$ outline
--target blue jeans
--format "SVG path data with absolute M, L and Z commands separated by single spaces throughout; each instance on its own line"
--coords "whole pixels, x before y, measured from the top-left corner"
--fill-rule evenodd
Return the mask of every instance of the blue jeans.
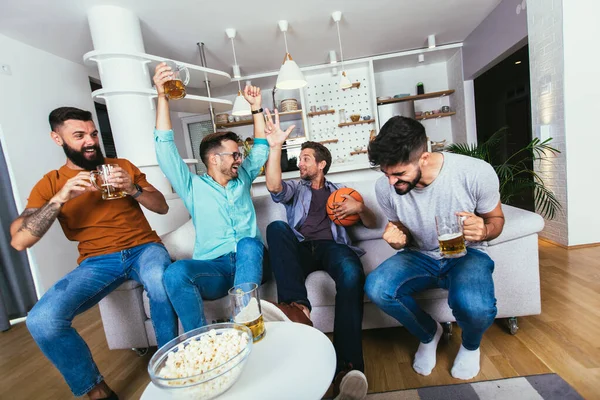
M 385 312 L 399 321 L 406 329 L 423 343 L 428 343 L 433 339 L 437 329 L 435 321 L 418 306 L 412 295 L 427 289 L 436 288 L 448 289 L 448 302 L 453 314 L 462 330 L 462 345 L 469 350 L 475 350 L 479 348 L 483 333 L 491 326 L 497 313 L 492 275 L 494 268 L 494 263 L 488 255 L 481 251 L 468 248 L 466 255 L 460 258 L 436 260 L 416 251 L 406 250 L 399 252 L 384 262 L 367 276 L 365 287 L 365 291 L 370 299 Z
M 105 296 L 129 279 L 135 280 L 144 286 L 148 294 L 153 323 L 159 346 L 163 345 L 176 336 L 177 328 L 177 319 L 162 282 L 163 274 L 170 262 L 169 254 L 163 245 L 158 243 L 150 243 L 113 253 L 87 258 L 79 266 L 64 277 L 45 293 L 29 313 L 26 322 L 32 336 L 44 354 L 56 367 L 61 373 L 75 396 L 82 396 L 103 380 L 87 345 L 71 325 L 73 318 L 95 305 Z
M 227 295 L 230 288 L 241 283 L 255 283 L 260 286 L 263 273 L 263 262 L 269 258 L 263 256 L 266 251 L 263 244 L 260 240 L 246 237 L 238 242 L 236 252 L 229 253 L 212 260 L 179 260 L 170 265 L 167 269 L 164 276 L 164 284 L 174 308 L 182 323 L 183 327 L 186 332 L 206 325 L 203 306 L 203 299 L 214 300 Z M 269 265 L 265 265 L 265 270 Z
M 305 281 L 310 273 L 320 270 L 326 271 L 336 283 L 334 329 L 333 341 L 337 357 L 337 372 L 350 367 L 364 372 L 364 364 L 362 348 L 362 332 L 364 271 L 359 258 L 349 246 L 331 240 L 299 241 L 288 224 L 282 221 L 274 221 L 267 228 L 267 239 L 272 267 L 276 281 L 279 302 L 287 303 L 296 302 L 312 308 L 307 296 Z

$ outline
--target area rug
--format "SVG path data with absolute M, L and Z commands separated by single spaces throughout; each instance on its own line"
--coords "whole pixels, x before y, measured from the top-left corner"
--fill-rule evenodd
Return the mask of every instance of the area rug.
M 367 396 L 367 400 L 542 400 L 578 400 L 583 399 L 569 384 L 556 374 L 544 374 L 532 376 L 511 378 L 498 380 L 430 387 L 408 390 L 371 394 Z

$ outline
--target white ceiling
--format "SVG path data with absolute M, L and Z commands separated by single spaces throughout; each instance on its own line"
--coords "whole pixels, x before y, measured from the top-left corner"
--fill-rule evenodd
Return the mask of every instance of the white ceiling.
M 283 37 L 276 23 L 281 19 L 288 19 L 290 26 L 288 40 L 290 52 L 300 66 L 328 63 L 328 50 L 338 49 L 335 25 L 331 18 L 331 12 L 341 10 L 343 14 L 340 28 L 346 60 L 425 47 L 428 34 L 435 34 L 438 45 L 463 41 L 502 0 L 310 0 L 288 1 L 256 0 L 203 1 L 185 0 L 120 0 L 0 0 L 0 33 L 67 59 L 81 63 L 83 54 L 93 49 L 86 13 L 91 6 L 99 4 L 117 5 L 134 11 L 140 19 L 147 53 L 200 65 L 196 42 L 205 42 L 208 67 L 230 72 L 233 61 L 230 42 L 225 33 L 225 28 L 237 28 L 238 34 L 235 42 L 238 60 L 244 75 L 277 70 L 281 64 L 285 50 Z

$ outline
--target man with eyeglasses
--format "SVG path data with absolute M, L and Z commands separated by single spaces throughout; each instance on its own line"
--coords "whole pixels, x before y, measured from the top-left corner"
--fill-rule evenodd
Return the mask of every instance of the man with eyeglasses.
M 213 300 L 225 296 L 230 288 L 241 283 L 261 283 L 263 272 L 263 262 L 268 260 L 258 228 L 250 191 L 253 180 L 258 176 L 268 157 L 269 147 L 264 132 L 265 122 L 262 113 L 260 88 L 248 85 L 244 91 L 244 97 L 250 103 L 254 120 L 254 144 L 248 156 L 244 161 L 238 147 L 239 138 L 234 132 L 218 132 L 205 136 L 200 145 L 200 156 L 208 171 L 201 176 L 192 174 L 179 154 L 174 141 L 169 112 L 169 104 L 164 89 L 164 83 L 172 79 L 172 70 L 163 62 L 156 67 L 153 79 L 158 93 L 157 117 L 155 132 L 155 147 L 159 165 L 177 193 L 182 199 L 192 218 L 196 233 L 196 238 L 193 259 L 176 261 L 167 268 L 163 281 L 172 304 L 186 332 L 206 325 L 203 308 L 203 300 Z

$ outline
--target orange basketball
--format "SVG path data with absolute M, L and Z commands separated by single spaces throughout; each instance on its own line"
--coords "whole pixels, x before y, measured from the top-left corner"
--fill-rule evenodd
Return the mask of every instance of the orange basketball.
M 334 211 L 335 207 L 332 204 L 346 201 L 346 198 L 341 195 L 350 195 L 356 200 L 364 203 L 362 196 L 356 190 L 349 188 L 341 188 L 331 193 L 327 201 L 326 210 L 329 217 L 335 224 L 343 226 L 350 226 L 356 223 L 360 220 L 360 216 L 357 214 L 347 216 L 343 219 L 339 219 L 335 216 Z

